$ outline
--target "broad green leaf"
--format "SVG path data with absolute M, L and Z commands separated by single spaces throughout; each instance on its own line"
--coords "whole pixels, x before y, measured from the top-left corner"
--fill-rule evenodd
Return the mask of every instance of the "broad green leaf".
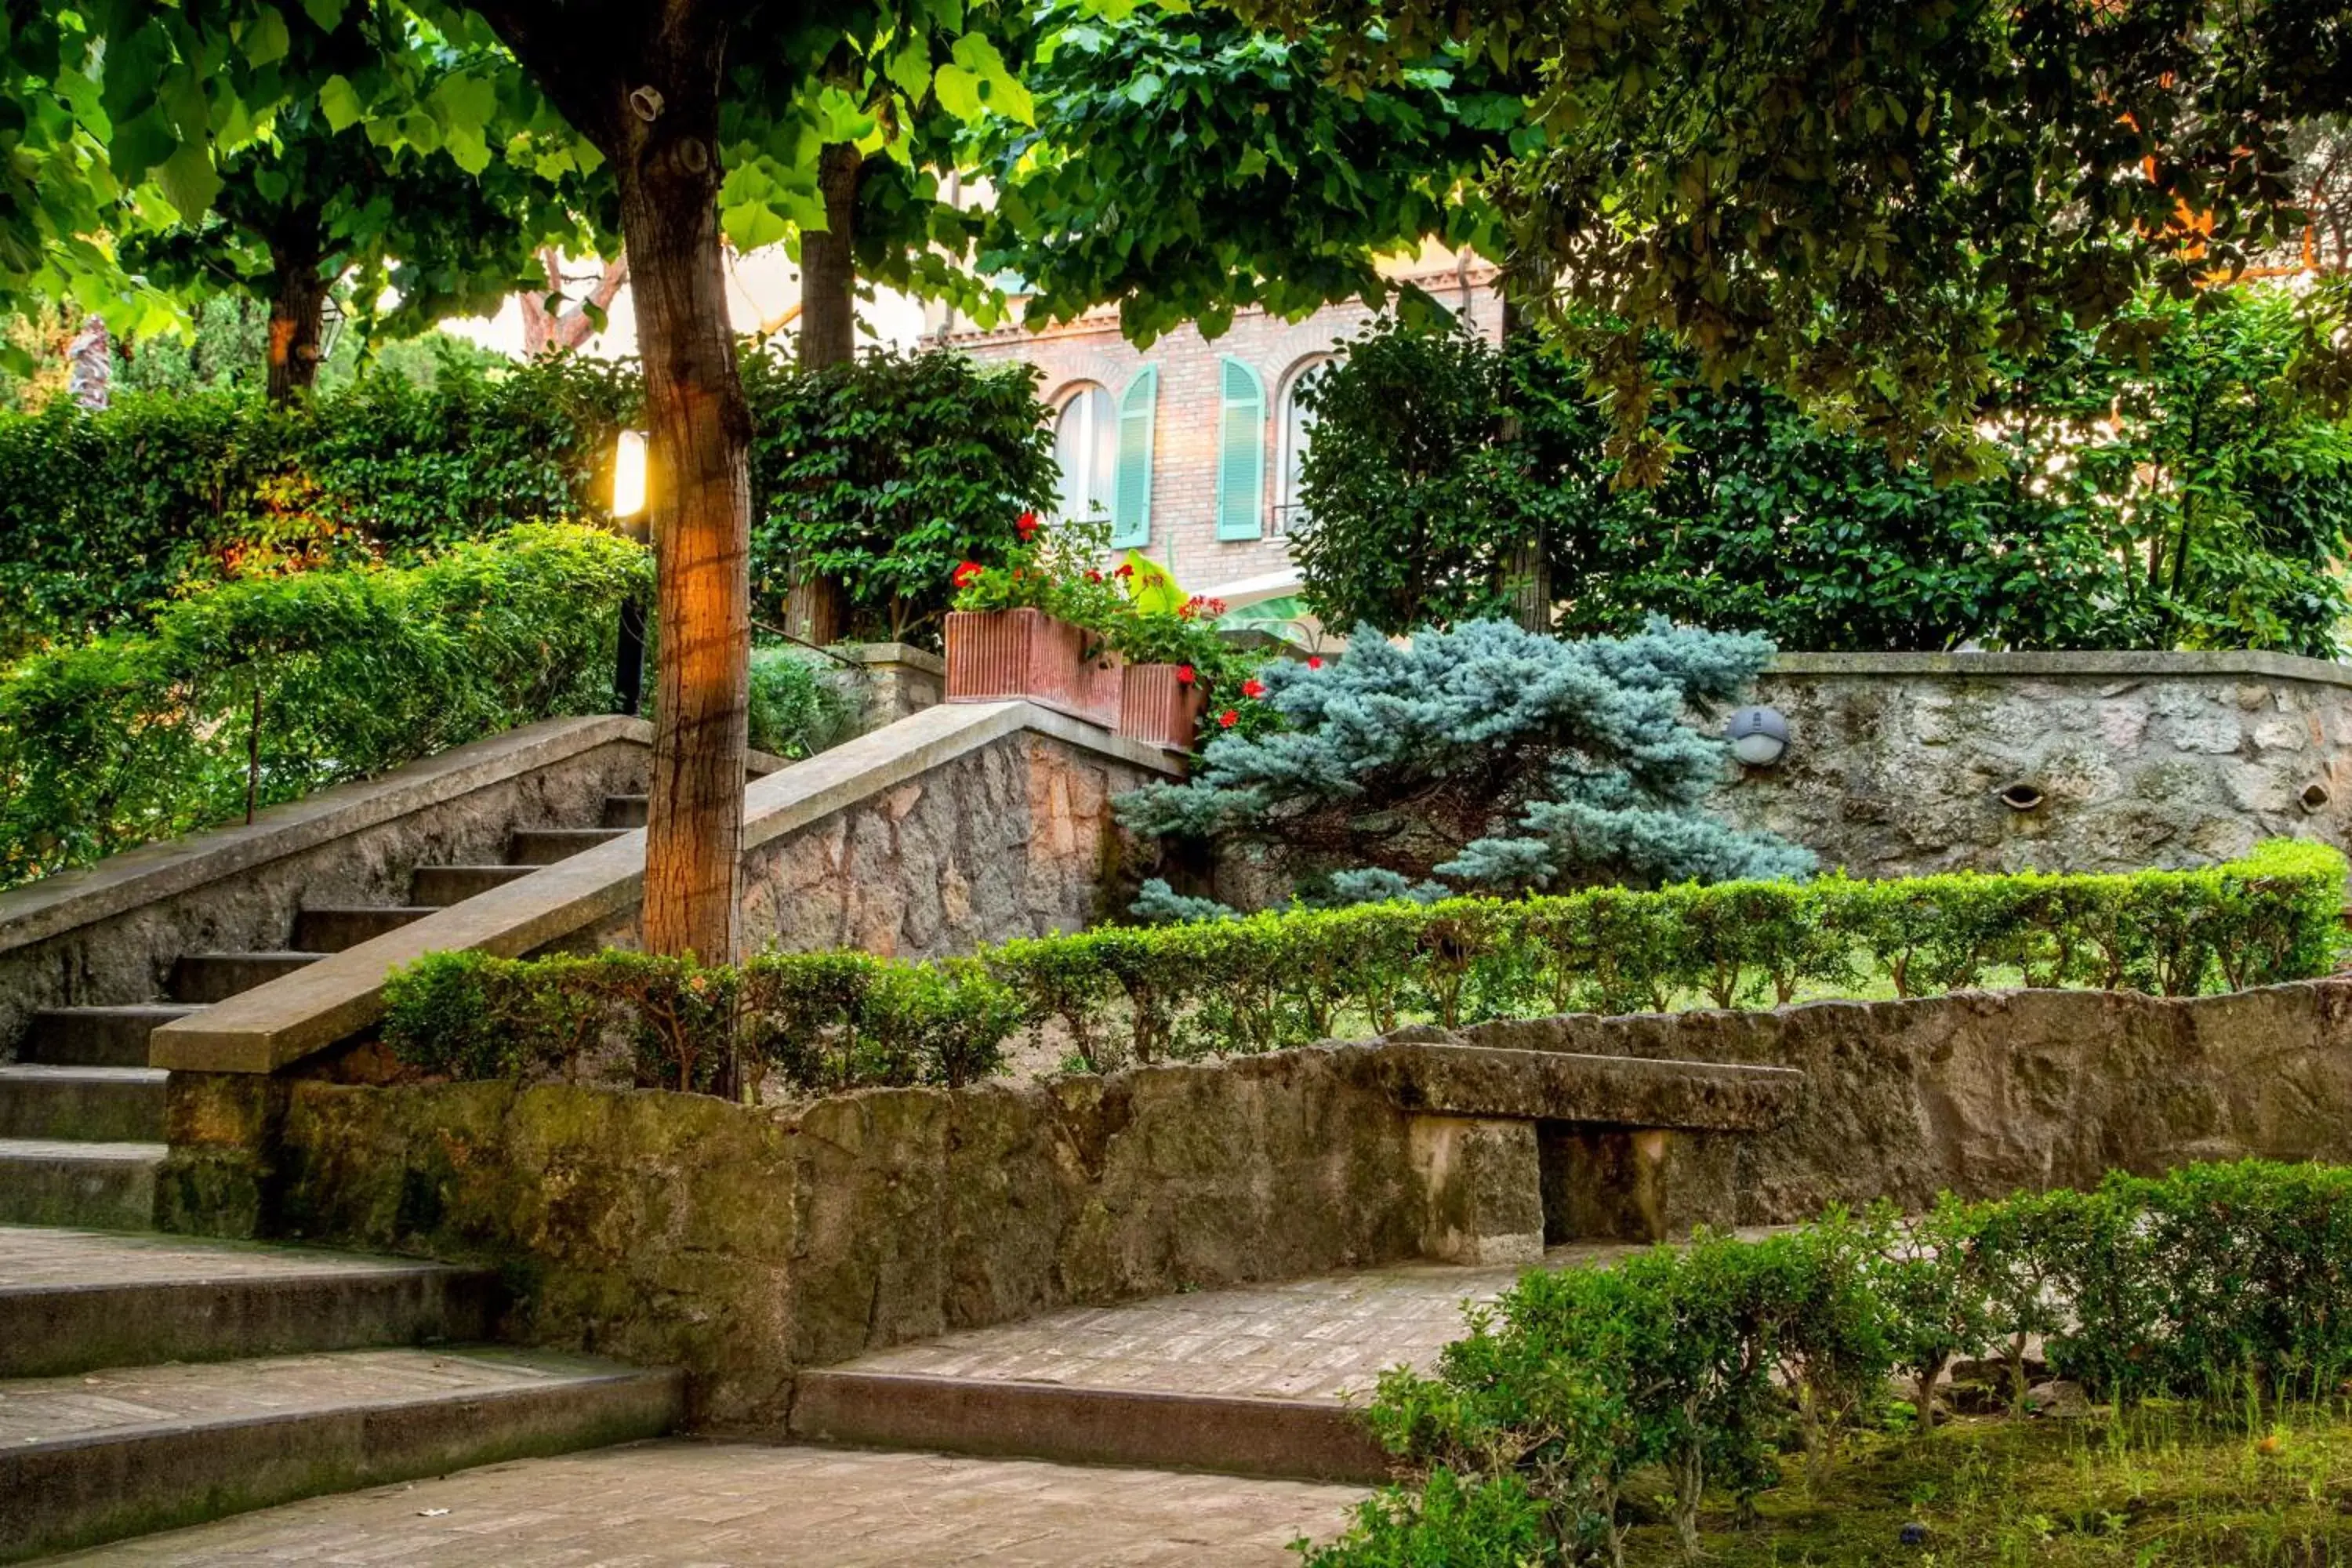
M 307 16 L 323 31 L 333 31 L 341 22 L 346 7 L 345 0 L 302 0 L 303 8 Z
M 155 168 L 155 178 L 163 194 L 184 223 L 194 224 L 208 211 L 222 186 L 222 179 L 214 166 L 208 145 L 202 142 L 183 142 L 175 153 Z
M 344 76 L 336 74 L 329 77 L 319 90 L 319 103 L 331 131 L 339 133 L 363 118 L 364 110 L 356 90 Z
M 257 68 L 270 64 L 285 57 L 290 45 L 290 37 L 284 17 L 275 6 L 264 5 L 246 26 L 238 41 L 248 62 Z

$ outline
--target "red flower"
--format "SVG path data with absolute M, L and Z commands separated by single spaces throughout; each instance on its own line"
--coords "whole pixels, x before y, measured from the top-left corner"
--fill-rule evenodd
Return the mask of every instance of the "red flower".
M 1311 656 L 1307 661 L 1307 667 L 1311 669 L 1319 669 L 1324 662 L 1319 656 Z
M 1252 699 L 1262 697 L 1266 689 L 1263 682 L 1254 678 L 1244 682 L 1241 689 L 1244 697 Z
M 1188 663 L 1177 667 L 1175 677 L 1181 685 L 1192 685 L 1194 681 L 1196 673 L 1194 668 Z
M 1114 575 L 1120 578 L 1127 578 L 1133 575 L 1133 568 L 1131 564 L 1123 563 L 1116 571 Z
M 1037 531 L 1040 525 L 1037 514 L 1033 510 L 1026 510 L 1022 513 L 1016 522 L 1016 531 L 1020 539 L 1024 542 L 1028 542 Z
M 1219 717 L 1220 727 L 1230 729 L 1238 723 L 1240 717 L 1236 710 L 1229 709 L 1223 711 Z
M 1099 584 L 1104 580 L 1102 574 L 1098 570 L 1089 569 L 1086 574 L 1086 578 L 1089 583 Z
M 960 589 L 969 584 L 973 579 L 982 574 L 984 569 L 977 563 L 965 561 L 957 567 L 951 577 L 952 585 Z

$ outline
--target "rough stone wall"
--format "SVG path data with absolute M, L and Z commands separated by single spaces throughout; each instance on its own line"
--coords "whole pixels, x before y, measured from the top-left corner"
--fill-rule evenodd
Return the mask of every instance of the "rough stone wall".
M 504 860 L 509 837 L 519 826 L 595 826 L 606 795 L 643 792 L 651 756 L 646 745 L 621 740 L 532 766 L 465 793 L 241 869 L 197 887 L 66 930 L 55 936 L 0 952 L 0 1055 L 11 1050 L 33 1011 L 47 1006 L 142 1003 L 162 996 L 174 958 L 186 952 L 278 950 L 287 947 L 295 911 L 307 905 L 391 905 L 407 902 L 409 872 L 417 865 L 494 863 Z M 373 783 L 341 787 L 355 793 L 379 786 Z
M 1450 1220 L 1432 1125 L 1399 1077 L 1430 1051 L 1423 1044 L 1310 1048 L 1232 1061 L 949 1090 L 870 1090 L 778 1111 L 664 1092 L 494 1083 L 379 1088 L 174 1074 L 171 1129 L 182 1208 L 201 1205 L 205 1147 L 244 1144 L 264 1121 L 278 1128 L 266 1227 L 273 1234 L 499 1267 L 521 1292 L 513 1332 L 694 1372 L 701 1419 L 720 1426 L 774 1422 L 794 1370 L 912 1339 L 1088 1302 L 1378 1263 L 1428 1253 L 1430 1223 Z M 1982 1196 L 2234 1156 L 2352 1159 L 2352 979 L 2189 1000 L 2051 991 L 1616 1019 L 1571 1017 L 1463 1030 L 1472 1045 L 1799 1068 L 1794 1115 L 1766 1131 L 1696 1134 L 1675 1181 L 1737 1197 L 1738 1213 L 1664 1213 L 1665 1224 L 1790 1222 L 1885 1195 L 1916 1209 L 1945 1190 Z M 1517 1151 L 1512 1190 L 1489 1194 L 1519 1229 L 1599 1224 L 1560 1184 L 1583 1185 L 1588 1206 L 1645 1197 L 1604 1172 L 1640 1153 L 1587 1139 L 1581 1147 Z M 1568 1122 L 1519 1121 L 1512 1136 L 1558 1144 Z M 1454 1195 L 1481 1198 L 1477 1171 Z
M 1373 1079 L 1369 1052 L 1300 1051 L 1219 1066 L 1173 1066 L 1047 1083 L 859 1092 L 785 1114 L 670 1093 L 482 1083 L 385 1089 L 278 1080 L 285 1097 L 272 1233 L 499 1267 L 518 1290 L 517 1335 L 692 1371 L 699 1419 L 720 1426 L 778 1422 L 789 1399 L 791 1371 L 903 1341 L 1018 1318 L 1060 1306 L 1370 1264 L 1414 1254 L 1423 1205 L 1401 1114 Z M 190 1138 L 201 1086 L 175 1084 Z
M 1739 824 L 1769 828 L 1816 850 L 1824 866 L 1875 878 L 1954 869 L 2105 871 L 2206 864 L 2233 857 L 2266 837 L 2298 836 L 2342 845 L 2352 824 L 2352 669 L 2278 656 L 2167 655 L 1786 656 L 1759 682 L 1754 700 L 1780 709 L 1791 724 L 1791 749 L 1777 768 L 1742 770 L 1718 792 L 1714 805 Z M 2000 797 L 2016 784 L 2039 794 L 2039 805 L 2015 810 Z
M 1097 919 L 1121 862 L 1124 845 L 1108 801 L 1152 777 L 1143 768 L 1024 731 L 975 750 L 745 851 L 743 928 L 746 951 L 847 949 L 916 959 L 966 954 L 987 943 L 1080 929 Z M 634 909 L 552 945 L 565 952 L 641 944 L 641 911 Z
M 1769 1012 L 1565 1018 L 1476 1026 L 1460 1034 L 1478 1045 L 1797 1068 L 1806 1076 L 1790 1121 L 1735 1141 L 1739 1223 L 1785 1223 L 1811 1218 L 1832 1202 L 1854 1206 L 1885 1196 L 1916 1210 L 1947 1190 L 1975 1198 L 2029 1189 L 2091 1186 L 2112 1168 L 2153 1174 L 2187 1163 L 2242 1158 L 2352 1160 L 2352 980 L 2329 979 L 2185 1001 L 2086 990 L 1978 993 L 1894 1002 L 1824 1002 Z

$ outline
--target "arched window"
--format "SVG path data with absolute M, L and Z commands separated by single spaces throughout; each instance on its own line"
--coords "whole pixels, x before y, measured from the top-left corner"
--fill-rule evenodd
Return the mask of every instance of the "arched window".
M 1082 384 L 1062 403 L 1055 424 L 1055 458 L 1060 469 L 1059 516 L 1066 521 L 1108 516 L 1112 509 L 1119 426 L 1111 395 L 1101 384 Z
M 1280 398 L 1280 464 L 1275 521 L 1276 532 L 1288 532 L 1306 520 L 1300 483 L 1304 460 L 1310 443 L 1316 416 L 1298 400 L 1301 390 L 1314 384 L 1329 370 L 1333 359 L 1326 355 L 1307 362 L 1297 368 L 1285 379 Z

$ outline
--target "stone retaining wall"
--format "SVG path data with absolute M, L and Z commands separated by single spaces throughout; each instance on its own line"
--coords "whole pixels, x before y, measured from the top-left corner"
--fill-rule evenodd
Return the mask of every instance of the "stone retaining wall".
M 1985 1195 L 2231 1156 L 2352 1159 L 2352 981 L 2333 980 L 2184 1002 L 2094 993 L 2038 992 L 1619 1019 L 1572 1017 L 1202 1064 L 966 1089 L 865 1091 L 777 1111 L 660 1092 L 490 1083 L 375 1088 L 245 1075 L 174 1074 L 170 1117 L 177 1184 L 166 1211 L 201 1228 L 206 1151 L 265 1150 L 268 1234 L 501 1267 L 519 1289 L 518 1335 L 691 1370 L 701 1419 L 719 1425 L 773 1424 L 795 1370 L 907 1340 L 1078 1304 L 1423 1257 L 1522 1258 L 1542 1238 L 1807 1219 L 1830 1202 L 1928 1204 L 1941 1189 Z M 1803 1073 L 1726 1073 L 1691 1063 L 1769 1064 Z
M 2352 825 L 2352 668 L 2318 660 L 2247 653 L 2085 653 L 2080 654 L 1782 655 L 1759 681 L 1753 701 L 1779 708 L 1790 721 L 1791 748 L 1778 767 L 1739 770 L 1713 803 L 1734 821 L 1779 832 L 1858 876 L 1886 877 L 1958 869 L 2105 872 L 2218 863 L 2272 836 L 2305 837 L 2342 846 Z M 2012 788 L 2039 798 L 2025 810 L 2002 801 Z

